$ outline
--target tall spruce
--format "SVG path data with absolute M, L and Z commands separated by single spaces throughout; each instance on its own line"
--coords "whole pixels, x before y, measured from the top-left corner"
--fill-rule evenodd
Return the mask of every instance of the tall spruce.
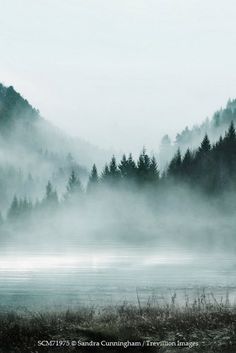
M 127 162 L 127 175 L 129 179 L 130 180 L 134 181 L 136 180 L 137 172 L 137 167 L 135 161 L 134 162 L 133 157 L 131 153 L 130 152 Z
M 206 134 L 203 139 L 203 140 L 199 149 L 199 153 L 202 154 L 204 154 L 210 152 L 211 148 L 211 145 L 207 134 Z
M 14 220 L 15 219 L 19 216 L 19 203 L 17 198 L 16 196 L 16 194 L 13 198 L 12 202 L 8 211 L 8 219 Z
M 107 164 L 106 164 L 101 176 L 101 180 L 103 184 L 107 184 L 109 186 L 115 186 L 120 179 L 121 173 L 120 175 L 120 171 L 117 165 L 115 156 L 113 156 L 108 166 Z
M 120 171 L 122 177 L 125 178 L 128 176 L 128 161 L 125 154 L 122 157 L 122 158 L 118 167 Z
M 194 158 L 192 153 L 191 152 L 188 148 L 183 158 L 182 163 L 182 167 L 181 167 L 184 180 L 188 180 L 190 179 L 193 172 L 192 170 L 193 166 L 193 162 Z
M 228 170 L 228 173 L 231 180 L 236 173 L 236 134 L 234 124 L 232 120 L 231 122 L 227 132 L 226 133 L 223 143 L 223 150 L 226 167 L 226 170 Z
M 167 171 L 167 175 L 173 177 L 177 177 L 177 178 L 181 176 L 182 159 L 180 149 L 178 149 L 176 153 L 170 163 Z
M 234 123 L 235 122 L 231 121 L 229 128 L 226 134 L 226 139 L 227 139 L 232 142 L 235 142 L 236 138 L 236 134 L 235 130 Z
M 151 162 L 150 157 L 147 155 L 146 150 L 144 147 L 140 155 L 139 156 L 137 164 L 137 172 L 138 182 L 142 184 L 142 183 L 146 183 L 148 180 L 149 171 Z
M 154 155 L 151 159 L 151 161 L 149 167 L 149 179 L 150 183 L 157 183 L 159 179 L 159 173 L 158 166 Z
M 135 161 L 134 162 L 131 152 L 128 157 L 128 159 L 124 154 L 119 165 L 119 169 L 123 180 L 129 182 L 133 182 L 136 180 L 137 174 L 137 167 Z
M 49 180 L 46 186 L 46 191 L 45 200 L 48 205 L 54 205 L 58 203 L 58 198 L 57 191 L 53 189 L 52 183 Z
M 115 156 L 113 154 L 113 156 L 109 165 L 110 180 L 114 183 L 119 180 L 120 176 L 120 172 L 117 165 Z
M 97 188 L 99 180 L 97 169 L 95 164 L 94 163 L 89 177 L 87 188 L 87 192 L 89 192 L 93 191 Z
M 74 170 L 72 170 L 71 174 L 68 181 L 67 188 L 67 193 L 70 194 L 74 194 L 78 193 L 82 191 L 82 188 L 81 183 L 79 178 L 76 174 Z
M 102 172 L 101 177 L 101 182 L 104 184 L 108 182 L 109 181 L 110 173 L 109 168 L 107 164 L 105 164 L 105 166 Z

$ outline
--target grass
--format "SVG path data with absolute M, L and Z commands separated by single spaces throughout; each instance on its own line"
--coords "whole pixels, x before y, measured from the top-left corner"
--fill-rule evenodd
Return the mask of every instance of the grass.
M 141 352 L 145 351 L 165 353 L 178 352 L 203 352 L 210 353 L 217 352 L 221 353 L 225 352 L 230 353 L 236 352 L 236 307 L 230 304 L 227 299 L 218 303 L 212 294 L 211 300 L 206 300 L 204 293 L 191 304 L 187 301 L 184 306 L 179 306 L 174 302 L 177 297 L 173 296 L 170 304 L 162 305 L 154 304 L 149 302 L 142 306 L 138 298 L 137 306 L 126 303 L 122 305 L 102 307 L 86 307 L 71 311 L 49 312 L 0 312 L 0 353 L 18 352 L 20 353 L 29 352 L 35 353 L 40 352 L 108 352 Z M 42 346 L 51 340 L 55 342 L 51 344 L 59 344 L 59 341 L 67 341 L 100 342 L 104 341 L 109 342 L 137 342 L 136 347 L 101 347 L 88 346 L 72 347 L 71 342 L 69 347 Z M 178 341 L 183 343 L 192 342 L 193 347 L 187 347 L 166 346 L 172 344 L 176 345 Z M 162 346 L 149 346 L 145 343 L 145 347 L 138 346 L 148 341 L 162 342 Z

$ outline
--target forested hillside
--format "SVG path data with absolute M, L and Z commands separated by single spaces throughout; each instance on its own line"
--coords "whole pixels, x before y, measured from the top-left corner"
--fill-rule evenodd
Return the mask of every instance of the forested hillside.
M 207 118 L 202 124 L 193 126 L 192 128 L 187 126 L 184 130 L 177 134 L 175 140 L 172 142 L 168 135 L 164 136 L 161 142 L 160 149 L 160 154 L 159 158 L 160 162 L 162 168 L 164 168 L 179 147 L 184 153 L 188 148 L 193 149 L 197 148 L 206 134 L 208 134 L 209 139 L 214 143 L 222 136 L 223 136 L 229 125 L 232 122 L 236 123 L 236 99 L 233 100 L 229 100 L 225 108 L 221 108 L 220 110 L 216 111 L 211 119 Z
M 56 185 L 59 193 L 64 192 L 64 185 L 66 180 L 73 169 L 77 172 L 83 182 L 87 181 L 88 174 L 87 170 L 92 164 L 94 160 L 101 164 L 105 159 L 105 155 L 95 147 L 78 139 L 73 139 L 65 135 L 59 130 L 41 117 L 39 111 L 33 108 L 12 86 L 6 87 L 0 84 L 0 209 L 3 211 L 8 207 L 14 194 L 31 199 L 42 198 L 45 185 L 49 179 Z
M 234 102 L 230 102 L 227 109 L 216 114 L 211 122 L 204 123 L 201 128 L 191 130 L 188 136 L 195 136 L 197 131 L 200 142 L 195 146 L 182 136 L 173 148 L 167 136 L 164 142 L 165 146 L 170 148 L 169 161 L 164 168 L 160 165 L 155 153 L 151 154 L 144 148 L 136 160 L 131 154 L 125 154 L 118 160 L 114 155 L 110 160 L 104 155 L 103 168 L 94 148 L 90 150 L 82 143 L 76 144 L 44 120 L 36 110 L 11 87 L 0 87 L 0 199 L 2 216 L 0 217 L 1 235 L 7 239 L 15 239 L 19 247 L 23 244 L 33 244 L 37 241 L 37 246 L 42 246 L 50 241 L 54 244 L 65 245 L 69 236 L 71 242 L 78 244 L 85 242 L 97 242 L 98 236 L 101 241 L 150 242 L 167 242 L 184 246 L 194 244 L 232 249 L 236 248 L 234 237 L 235 222 L 236 168 L 236 142 Z M 225 225 L 225 213 L 229 220 Z M 86 169 L 82 164 L 86 160 Z M 95 154 L 89 154 L 93 149 Z M 196 223 L 196 218 L 202 220 Z M 218 219 L 215 223 L 211 219 Z
M 187 149 L 182 155 L 180 149 L 178 149 L 165 171 L 161 174 L 154 156 L 147 153 L 145 149 L 141 152 L 137 161 L 133 159 L 132 154 L 124 155 L 118 163 L 114 155 L 108 165 L 107 163 L 99 176 L 95 163 L 93 166 L 86 186 L 82 185 L 79 174 L 79 169 L 73 168 L 67 182 L 64 187 L 65 192 L 62 198 L 58 197 L 58 193 L 54 184 L 50 180 L 45 187 L 45 194 L 41 201 L 28 200 L 15 196 L 10 207 L 8 215 L 11 218 L 18 217 L 26 211 L 50 206 L 57 207 L 60 205 L 72 204 L 76 207 L 81 205 L 87 199 L 96 198 L 99 193 L 99 199 L 106 198 L 108 191 L 114 191 L 122 194 L 132 192 L 142 194 L 147 194 L 154 200 L 164 193 L 168 193 L 169 189 L 181 187 L 186 188 L 202 195 L 213 197 L 220 197 L 228 192 L 236 193 L 236 134 L 234 124 L 232 121 L 223 138 L 222 137 L 216 142 L 211 144 L 207 134 L 204 137 L 199 147 L 194 150 Z

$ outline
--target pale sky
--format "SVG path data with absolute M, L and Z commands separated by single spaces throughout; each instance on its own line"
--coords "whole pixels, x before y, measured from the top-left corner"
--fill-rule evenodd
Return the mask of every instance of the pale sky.
M 82 138 L 104 148 L 112 148 L 135 152 L 145 145 L 151 149 L 157 149 L 161 135 L 168 133 L 173 136 L 187 125 L 199 123 L 227 102 L 228 98 L 236 98 L 236 0 L 80 0 L 0 0 L 0 81 L 7 85 L 12 85 L 39 110 L 43 116 L 68 133 Z

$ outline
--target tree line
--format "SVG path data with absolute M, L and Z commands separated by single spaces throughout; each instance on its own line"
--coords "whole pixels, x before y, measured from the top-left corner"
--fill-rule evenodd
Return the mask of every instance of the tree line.
M 236 184 L 236 134 L 234 124 L 232 121 L 224 137 L 220 137 L 216 143 L 211 144 L 207 134 L 205 136 L 199 148 L 194 151 L 187 149 L 186 153 L 182 156 L 179 148 L 169 164 L 166 175 L 167 179 L 171 179 L 180 182 L 188 183 L 192 187 L 202 188 L 205 193 L 218 193 L 227 189 L 235 188 Z
M 198 188 L 209 194 L 217 194 L 227 189 L 236 187 L 236 134 L 234 124 L 232 121 L 224 137 L 220 137 L 216 143 L 211 144 L 207 134 L 204 137 L 199 147 L 193 151 L 189 149 L 182 155 L 179 148 L 176 153 L 163 173 L 160 173 L 155 157 L 148 154 L 144 147 L 136 162 L 130 153 L 127 157 L 125 153 L 118 163 L 114 155 L 108 165 L 107 163 L 99 175 L 96 165 L 94 164 L 92 168 L 86 188 L 83 187 L 78 175 L 73 169 L 69 177 L 64 195 L 59 199 L 57 191 L 50 181 L 47 184 L 44 197 L 41 201 L 37 201 L 33 204 L 30 200 L 14 197 L 7 215 L 8 219 L 14 219 L 22 215 L 29 214 L 32 210 L 47 207 L 51 207 L 71 201 L 76 202 L 87 195 L 91 195 L 98 190 L 102 191 L 105 187 L 117 190 L 122 189 L 132 188 L 140 191 L 145 190 L 154 190 L 158 191 L 158 188 L 165 188 L 176 183 L 188 185 L 192 188 Z
M 210 140 L 215 142 L 224 134 L 231 122 L 236 123 L 236 99 L 232 100 L 229 99 L 225 108 L 221 108 L 221 109 L 215 112 L 211 119 L 207 118 L 199 125 L 195 125 L 191 128 L 187 127 L 175 136 L 175 141 L 172 141 L 168 135 L 163 136 L 160 146 L 159 155 L 159 162 L 162 168 L 167 166 L 166 165 L 171 159 L 173 155 L 179 147 L 183 151 L 187 151 L 187 148 L 195 149 L 199 146 L 203 139 L 206 133 L 207 133 Z

